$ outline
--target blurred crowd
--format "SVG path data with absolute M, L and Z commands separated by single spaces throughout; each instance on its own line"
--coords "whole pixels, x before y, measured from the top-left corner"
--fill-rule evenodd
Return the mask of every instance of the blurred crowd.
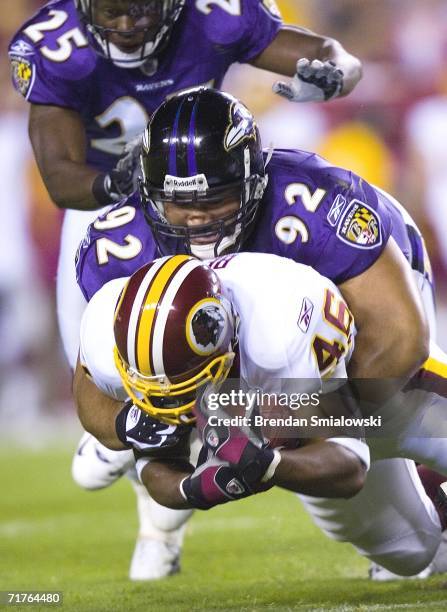
M 442 317 L 447 300 L 447 240 L 447 112 L 447 3 L 442 0 L 277 0 L 284 20 L 339 39 L 347 49 L 362 60 L 364 67 L 363 80 L 349 97 L 324 104 L 291 104 L 273 95 L 270 85 L 277 79 L 276 75 L 238 65 L 231 68 L 223 87 L 242 99 L 257 117 L 264 145 L 315 150 L 335 164 L 347 167 L 396 196 L 412 214 L 425 236 L 435 273 L 437 298 L 440 305 L 440 344 L 447 349 L 447 320 Z M 39 178 L 27 136 L 27 105 L 10 85 L 7 45 L 13 33 L 45 1 L 41 0 L 13 0 L 0 21 L 0 152 L 2 243 L 0 262 L 0 416 L 8 418 L 19 412 L 28 416 L 70 411 L 70 374 L 59 343 L 54 303 L 56 265 L 62 213 L 52 204 Z

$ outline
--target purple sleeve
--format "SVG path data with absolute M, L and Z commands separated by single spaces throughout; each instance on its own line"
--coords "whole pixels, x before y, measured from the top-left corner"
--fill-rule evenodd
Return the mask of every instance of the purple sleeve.
M 338 285 L 364 272 L 375 263 L 382 253 L 392 232 L 393 226 L 390 213 L 371 186 L 355 175 L 351 175 L 353 179 L 353 184 L 348 192 L 338 191 L 330 203 L 330 207 L 325 207 L 326 212 L 323 225 L 326 235 L 324 244 L 321 248 L 313 266 L 320 274 L 329 278 Z
M 156 247 L 149 228 L 146 223 L 140 205 L 132 205 L 133 201 L 124 200 L 100 217 L 89 226 L 85 237 L 78 249 L 76 256 L 76 275 L 78 284 L 87 302 L 107 282 L 113 279 L 130 275 L 147 262 L 156 257 Z
M 46 104 L 70 108 L 81 112 L 88 85 L 87 79 L 94 71 L 96 60 L 94 53 L 88 44 L 86 34 L 77 18 L 73 2 L 61 1 L 44 6 L 37 14 L 25 23 L 12 40 L 9 46 L 9 55 L 11 64 L 13 85 L 28 101 L 37 104 Z
M 84 238 L 80 244 L 77 251 L 75 261 L 77 282 L 86 300 L 90 301 L 91 298 L 102 285 L 101 279 L 98 275 L 98 265 L 95 250 L 95 239 L 91 236 L 95 229 L 90 225 Z
M 230 50 L 234 62 L 248 62 L 261 53 L 274 39 L 282 24 L 280 15 L 273 0 L 240 0 L 240 2 L 231 2 L 224 0 L 221 7 L 218 3 L 203 4 L 199 2 L 195 3 L 194 15 L 200 30 L 212 45 Z
M 265 208 L 256 238 L 249 249 L 272 252 L 310 266 L 337 284 L 341 283 L 366 271 L 380 257 L 393 230 L 393 219 L 383 199 L 379 197 L 375 189 L 360 177 L 350 171 L 335 167 L 317 155 L 303 151 L 275 150 L 268 168 L 269 180 L 265 202 L 269 203 L 270 210 Z
M 282 25 L 282 20 L 278 9 L 274 1 L 270 0 L 251 0 L 246 2 L 247 16 L 246 27 L 237 61 L 243 63 L 249 62 L 265 50 L 276 36 Z
M 69 108 L 81 112 L 82 108 L 82 103 L 79 96 L 80 88 L 79 82 L 66 80 L 54 74 L 47 69 L 44 62 L 41 57 L 37 54 L 31 57 L 24 57 L 10 54 L 10 58 L 12 69 L 12 76 L 13 84 L 17 91 L 23 95 L 30 102 L 36 104 L 52 105 Z M 22 78 L 25 74 L 25 80 Z

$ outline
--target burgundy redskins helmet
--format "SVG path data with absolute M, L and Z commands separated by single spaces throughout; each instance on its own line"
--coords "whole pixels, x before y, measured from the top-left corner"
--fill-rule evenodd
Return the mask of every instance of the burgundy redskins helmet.
M 119 299 L 115 312 L 114 332 L 115 338 L 115 362 L 127 392 L 134 403 L 152 416 L 171 424 L 188 423 L 194 420 L 192 412 L 198 388 L 209 382 L 216 383 L 227 377 L 233 361 L 232 343 L 234 336 L 234 322 L 231 304 L 222 294 L 220 281 L 213 270 L 198 260 L 186 255 L 177 255 L 159 259 L 145 265 L 130 277 Z

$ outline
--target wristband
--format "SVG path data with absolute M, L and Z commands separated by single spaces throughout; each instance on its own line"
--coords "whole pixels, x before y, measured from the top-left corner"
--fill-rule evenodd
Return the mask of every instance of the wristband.
M 281 455 L 279 451 L 275 449 L 273 452 L 274 456 L 274 458 L 273 459 L 261 480 L 262 483 L 265 483 L 272 479 L 279 464 L 281 460 Z
M 152 460 L 148 457 L 141 457 L 139 458 L 138 458 L 135 464 L 135 468 L 136 470 L 138 479 L 140 483 L 144 485 L 144 484 L 141 477 L 142 473 L 143 470 L 148 463 Z
M 357 438 L 339 437 L 326 438 L 326 442 L 331 442 L 339 445 L 349 450 L 358 457 L 358 458 L 366 468 L 366 470 L 369 470 L 370 464 L 370 453 L 368 445 L 362 440 Z
M 111 180 L 109 175 L 103 173 L 96 176 L 93 182 L 92 189 L 92 194 L 97 203 L 101 206 L 105 206 L 114 202 L 115 200 L 110 193 Z

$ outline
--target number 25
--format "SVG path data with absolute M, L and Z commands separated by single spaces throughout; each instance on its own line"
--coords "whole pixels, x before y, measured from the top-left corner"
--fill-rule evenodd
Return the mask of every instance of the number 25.
M 57 49 L 51 49 L 47 46 L 42 46 L 40 50 L 42 54 L 48 59 L 55 62 L 64 62 L 70 57 L 73 48 L 72 41 L 77 48 L 89 46 L 86 38 L 79 28 L 75 27 L 67 31 L 58 37 L 56 41 L 59 46 Z M 23 32 L 35 43 L 40 42 L 44 37 L 44 32 L 56 30 L 62 26 L 68 18 L 68 14 L 64 11 L 58 10 L 50 10 L 48 14 L 52 17 L 49 20 L 28 26 Z

